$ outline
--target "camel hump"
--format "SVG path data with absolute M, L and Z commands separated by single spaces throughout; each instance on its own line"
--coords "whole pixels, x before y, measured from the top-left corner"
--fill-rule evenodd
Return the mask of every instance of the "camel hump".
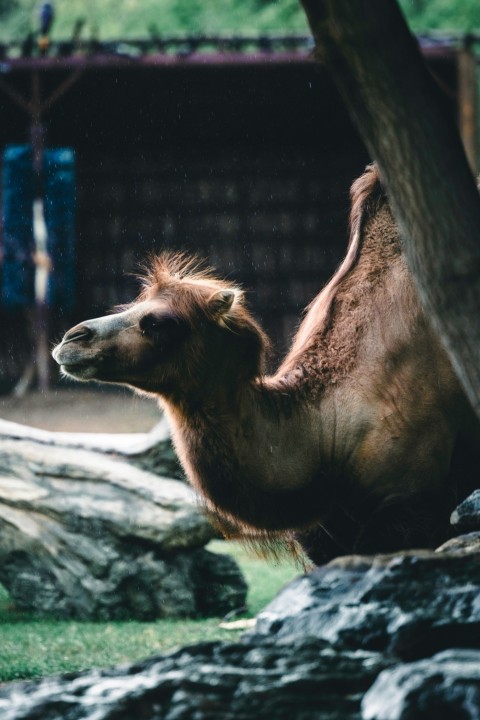
M 300 326 L 291 349 L 279 370 L 278 375 L 288 373 L 297 365 L 305 352 L 316 343 L 318 334 L 324 331 L 328 326 L 334 300 L 343 282 L 355 267 L 359 259 L 362 247 L 363 233 L 366 224 L 375 214 L 381 205 L 388 202 L 380 179 L 380 175 L 377 165 L 373 163 L 367 166 L 363 174 L 352 184 L 350 192 L 351 203 L 349 237 L 347 252 L 343 260 L 333 276 L 318 295 L 309 305 L 304 319 Z
M 368 220 L 377 210 L 380 203 L 387 202 L 386 194 L 381 181 L 379 169 L 375 162 L 366 166 L 364 173 L 357 179 L 353 183 L 350 190 L 351 206 L 349 223 L 350 227 L 349 249 L 355 248 L 355 252 L 351 253 L 353 262 L 356 261 L 360 247 L 360 241 L 365 224 Z

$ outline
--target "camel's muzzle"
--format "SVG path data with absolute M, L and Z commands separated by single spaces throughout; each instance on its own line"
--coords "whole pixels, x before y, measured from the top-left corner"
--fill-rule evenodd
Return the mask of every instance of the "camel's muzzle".
M 83 323 L 82 325 L 73 328 L 66 333 L 62 340 L 62 344 L 66 344 L 68 343 L 82 340 L 83 341 L 87 341 L 91 340 L 94 336 L 93 330 Z

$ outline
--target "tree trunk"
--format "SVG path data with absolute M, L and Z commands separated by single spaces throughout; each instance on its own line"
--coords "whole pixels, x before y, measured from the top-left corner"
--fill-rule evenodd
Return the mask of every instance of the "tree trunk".
M 415 39 L 410 33 L 395 0 L 302 0 L 316 42 L 318 59 L 326 63 L 372 157 L 377 161 L 402 233 L 408 262 L 414 276 L 423 305 L 445 346 L 460 380 L 476 412 L 480 417 L 480 199 L 454 121 L 426 67 Z

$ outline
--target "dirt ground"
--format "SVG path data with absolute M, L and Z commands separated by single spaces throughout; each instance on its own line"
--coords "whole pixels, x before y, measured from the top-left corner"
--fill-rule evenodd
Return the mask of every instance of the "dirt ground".
M 80 432 L 103 432 L 120 433 L 145 432 L 151 429 L 161 416 L 155 401 L 137 396 L 132 391 L 92 386 L 76 386 L 74 387 L 57 387 L 44 394 L 37 391 L 29 393 L 23 399 L 17 399 L 10 396 L 0 396 L 0 418 L 48 430 Z

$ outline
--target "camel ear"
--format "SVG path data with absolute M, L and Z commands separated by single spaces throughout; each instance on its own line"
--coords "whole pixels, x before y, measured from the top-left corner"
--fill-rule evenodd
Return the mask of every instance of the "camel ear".
M 235 291 L 231 289 L 217 291 L 213 294 L 208 301 L 208 310 L 214 318 L 218 318 L 224 316 L 231 308 L 235 299 Z

